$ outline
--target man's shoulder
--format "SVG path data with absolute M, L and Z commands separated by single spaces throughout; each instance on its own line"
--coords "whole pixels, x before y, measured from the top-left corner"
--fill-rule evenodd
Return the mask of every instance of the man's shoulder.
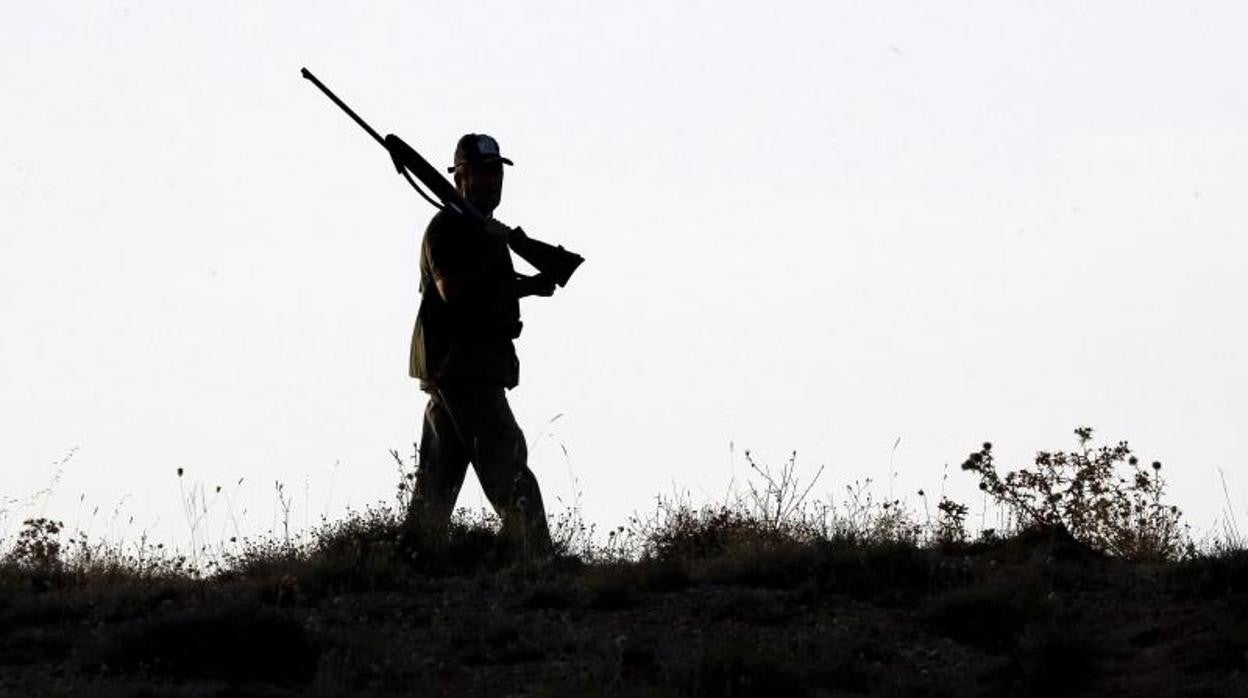
M 444 209 L 432 216 L 426 229 L 422 243 L 422 256 L 432 267 L 447 271 L 463 265 L 474 255 L 472 228 L 467 218 L 455 212 Z
M 426 234 L 438 235 L 447 232 L 465 230 L 470 228 L 470 221 L 466 216 L 446 208 L 442 208 L 430 220 L 426 228 Z

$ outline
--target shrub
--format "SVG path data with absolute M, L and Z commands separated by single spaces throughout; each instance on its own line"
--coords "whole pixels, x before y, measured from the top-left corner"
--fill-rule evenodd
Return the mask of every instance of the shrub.
M 1175 559 L 1191 552 L 1178 507 L 1164 504 L 1165 482 L 1161 475 L 1161 463 L 1155 461 L 1147 468 L 1141 465 L 1125 441 L 1109 446 L 1094 448 L 1090 445 L 1092 428 L 1081 427 L 1074 430 L 1080 442 L 1077 451 L 1038 452 L 1034 460 L 1034 466 L 999 474 L 994 463 L 991 443 L 985 443 L 962 464 L 962 469 L 976 474 L 980 479 L 979 487 L 1011 510 L 1019 527 L 1064 527 L 1078 540 L 1108 554 L 1137 559 Z
M 59 536 L 63 528 L 62 522 L 44 518 L 25 520 L 23 529 L 19 534 L 14 546 L 5 556 L 4 562 L 35 571 L 51 572 L 60 570 L 63 565 Z

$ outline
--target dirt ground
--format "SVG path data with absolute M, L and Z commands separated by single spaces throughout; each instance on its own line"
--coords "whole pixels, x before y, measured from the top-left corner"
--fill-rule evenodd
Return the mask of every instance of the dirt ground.
M 419 576 L 370 588 L 334 589 L 291 574 L 275 577 L 95 588 L 5 590 L 0 595 L 0 696 L 332 696 L 347 695 L 546 696 L 1248 696 L 1248 565 L 1241 561 L 1153 564 L 1127 563 L 1042 546 L 1004 551 L 915 551 L 875 557 L 805 557 L 796 562 L 736 558 L 677 563 L 507 568 L 469 575 Z M 785 574 L 758 574 L 785 566 Z

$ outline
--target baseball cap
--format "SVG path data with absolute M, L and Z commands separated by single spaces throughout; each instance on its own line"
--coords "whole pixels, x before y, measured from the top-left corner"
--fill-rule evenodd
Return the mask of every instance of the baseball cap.
M 469 133 L 461 137 L 457 144 L 454 156 L 455 166 L 448 168 L 448 173 L 453 173 L 458 165 L 467 163 L 476 164 L 482 164 L 492 162 L 501 162 L 508 165 L 513 165 L 512 161 L 504 157 L 500 153 L 497 141 L 491 136 L 484 134 Z

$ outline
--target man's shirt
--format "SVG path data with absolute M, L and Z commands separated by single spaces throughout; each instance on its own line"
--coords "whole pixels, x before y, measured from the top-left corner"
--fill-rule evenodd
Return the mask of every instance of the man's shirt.
M 412 338 L 409 372 L 426 388 L 450 381 L 468 381 L 514 387 L 518 382 L 518 365 L 513 340 L 520 332 L 519 306 L 514 287 L 515 273 L 505 239 L 485 233 L 467 219 L 451 211 L 443 210 L 436 214 L 427 227 L 421 244 L 420 275 L 421 304 Z M 435 285 L 435 274 L 464 284 L 456 297 L 449 302 L 442 300 Z

